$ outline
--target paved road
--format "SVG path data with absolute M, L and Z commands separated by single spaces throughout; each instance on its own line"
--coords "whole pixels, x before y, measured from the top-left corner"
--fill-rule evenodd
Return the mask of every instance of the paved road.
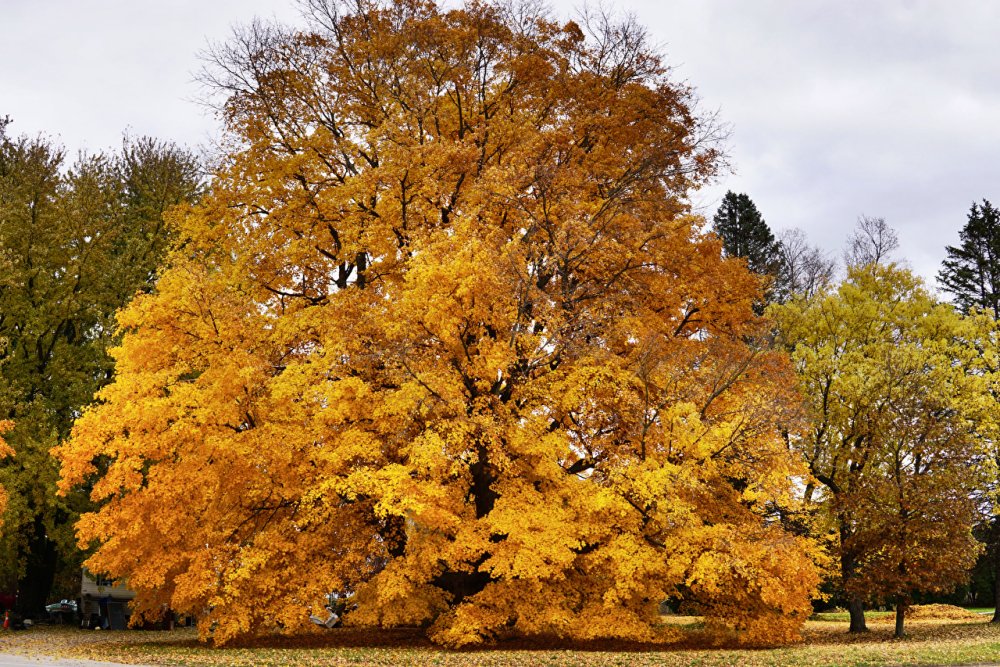
M 114 663 L 72 659 L 58 659 L 45 656 L 32 657 L 28 657 L 20 655 L 0 653 L 0 667 L 122 667 L 122 663 Z M 134 665 L 130 667 L 142 667 Z

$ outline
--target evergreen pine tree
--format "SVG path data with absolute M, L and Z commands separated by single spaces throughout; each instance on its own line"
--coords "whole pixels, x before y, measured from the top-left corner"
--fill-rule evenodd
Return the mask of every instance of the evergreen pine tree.
M 781 301 L 781 289 L 777 289 L 782 274 L 783 256 L 781 243 L 776 239 L 754 203 L 747 194 L 728 191 L 713 219 L 713 230 L 721 238 L 725 255 L 731 257 L 741 257 L 745 259 L 750 270 L 772 278 L 771 285 L 765 295 L 766 302 Z
M 944 291 L 953 295 L 956 305 L 966 313 L 974 307 L 989 308 L 996 313 L 1000 312 L 1000 211 L 984 199 L 981 206 L 973 202 L 966 223 L 960 233 L 960 245 L 956 247 L 950 246 L 946 248 L 947 256 L 938 275 L 938 280 Z

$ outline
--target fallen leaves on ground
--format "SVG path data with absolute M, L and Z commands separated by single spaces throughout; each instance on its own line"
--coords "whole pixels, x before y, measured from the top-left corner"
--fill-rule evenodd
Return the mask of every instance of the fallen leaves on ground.
M 915 605 L 911 607 L 907 614 L 907 619 L 931 619 L 972 620 L 982 620 L 982 615 L 964 608 L 953 605 L 943 604 L 929 604 L 925 605 Z
M 638 644 L 572 644 L 549 640 L 523 640 L 478 650 L 448 651 L 433 647 L 419 631 L 338 629 L 308 637 L 261 640 L 243 646 L 219 649 L 197 643 L 195 631 L 185 629 L 168 632 L 95 632 L 59 626 L 38 627 L 25 632 L 0 633 L 0 652 L 102 660 L 134 664 L 221 667 L 281 666 L 314 667 L 330 665 L 374 666 L 385 665 L 439 665 L 444 667 L 554 665 L 702 666 L 785 667 L 824 666 L 970 664 L 996 661 L 1000 653 L 1000 628 L 983 620 L 976 622 L 914 619 L 908 623 L 908 638 L 893 641 L 891 626 L 877 626 L 864 635 L 847 635 L 845 622 L 811 621 L 805 626 L 805 641 L 797 646 L 753 651 L 710 647 L 713 639 L 697 628 L 696 619 L 676 619 L 688 635 L 682 648 L 669 649 Z

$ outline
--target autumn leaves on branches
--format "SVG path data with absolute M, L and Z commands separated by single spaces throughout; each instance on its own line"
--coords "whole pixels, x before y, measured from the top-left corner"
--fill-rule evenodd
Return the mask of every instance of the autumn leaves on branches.
M 384 625 L 424 624 L 433 640 L 456 647 L 514 633 L 576 638 L 670 639 L 657 624 L 657 603 L 672 597 L 696 606 L 712 624 L 757 644 L 795 638 L 819 586 L 820 548 L 793 520 L 810 471 L 785 439 L 805 424 L 788 355 L 773 346 L 771 325 L 753 313 L 764 283 L 738 259 L 723 259 L 720 242 L 688 211 L 687 194 L 712 176 L 718 160 L 713 127 L 694 112 L 691 90 L 672 82 L 638 26 L 604 18 L 560 25 L 530 4 L 470 4 L 447 11 L 430 2 L 313 2 L 303 32 L 256 24 L 218 52 L 208 78 L 223 93 L 228 151 L 203 202 L 173 216 L 180 238 L 153 293 L 140 295 L 122 314 L 115 380 L 77 423 L 71 440 L 59 448 L 65 490 L 90 480 L 98 507 L 78 524 L 82 541 L 97 544 L 89 566 L 129 580 L 139 614 L 158 615 L 163 605 L 200 617 L 202 634 L 222 643 L 248 634 L 300 630 L 330 591 L 347 599 L 346 623 Z
M 937 302 L 914 276 L 892 264 L 875 263 L 850 267 L 847 279 L 837 288 L 807 300 L 800 299 L 770 310 L 797 368 L 811 423 L 791 438 L 809 466 L 812 480 L 805 489 L 806 503 L 823 509 L 822 520 L 833 534 L 844 598 L 850 602 L 851 630 L 866 630 L 863 612 L 865 603 L 894 604 L 897 608 L 897 634 L 903 634 L 903 617 L 915 593 L 947 592 L 965 580 L 981 548 L 972 533 L 987 468 L 983 463 L 993 436 L 995 404 L 990 390 L 997 377 L 988 364 L 996 344 L 993 315 L 978 312 L 964 318 L 949 305 Z
M 163 605 L 204 616 L 202 628 L 219 640 L 308 623 L 306 609 L 332 590 L 350 596 L 349 623 L 428 624 L 434 639 L 455 646 L 513 632 L 655 640 L 656 603 L 676 595 L 700 602 L 711 619 L 765 639 L 794 636 L 817 584 L 808 539 L 788 534 L 773 517 L 790 500 L 789 476 L 803 472 L 778 435 L 790 416 L 789 369 L 782 356 L 755 342 L 766 332 L 751 310 L 760 285 L 686 214 L 686 194 L 713 173 L 716 157 L 710 128 L 693 115 L 689 90 L 667 81 L 664 68 L 634 24 L 557 24 L 523 6 L 470 5 L 452 12 L 421 2 L 329 6 L 316 2 L 308 33 L 256 26 L 220 54 L 214 81 L 229 94 L 224 105 L 232 151 L 204 203 L 176 217 L 183 238 L 154 294 L 140 296 L 120 317 L 127 334 L 117 352 L 117 379 L 78 423 L 74 438 L 61 449 L 65 489 L 95 475 L 94 459 L 107 461 L 93 488 L 101 507 L 80 521 L 81 537 L 100 542 L 90 565 L 126 578 L 139 593 L 138 611 L 153 614 Z

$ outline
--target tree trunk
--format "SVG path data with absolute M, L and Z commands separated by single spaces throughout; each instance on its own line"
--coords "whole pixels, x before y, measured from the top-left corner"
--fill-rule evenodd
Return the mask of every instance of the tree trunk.
M 452 597 L 451 604 L 456 605 L 464 599 L 480 592 L 495 579 L 488 571 L 480 571 L 479 567 L 491 556 L 488 552 L 481 554 L 477 562 L 471 563 L 471 570 L 460 571 L 444 570 L 431 581 L 434 585 L 448 592 Z M 490 513 L 499 497 L 499 493 L 491 486 L 497 481 L 497 474 L 490 461 L 488 447 L 481 442 L 476 445 L 477 459 L 470 467 L 472 483 L 470 490 L 474 504 L 477 519 L 482 519 Z M 505 536 L 493 534 L 490 538 L 491 543 L 504 540 Z
M 908 604 L 902 601 L 898 601 L 896 605 L 895 628 L 895 632 L 894 634 L 895 638 L 900 639 L 905 636 L 904 625 L 904 620 L 905 614 Z
M 489 452 L 485 444 L 479 443 L 476 448 L 477 460 L 470 467 L 472 482 L 471 493 L 473 497 L 477 519 L 483 518 L 491 512 L 499 496 L 497 492 L 492 486 L 498 479 L 489 459 Z
M 857 565 L 854 555 L 843 546 L 848 543 L 850 535 L 847 527 L 848 523 L 846 517 L 840 516 L 840 527 L 841 552 L 840 558 L 842 581 L 846 585 L 853 578 Z M 868 632 L 864 614 L 864 607 L 863 600 L 854 593 L 849 593 L 848 602 L 848 608 L 850 615 L 850 622 L 849 633 L 861 633 Z
M 993 593 L 995 611 L 990 623 L 1000 623 L 1000 517 L 994 517 L 992 526 L 989 534 L 991 543 L 989 546 L 992 550 L 993 554 L 993 572 L 994 576 Z
M 42 616 L 53 584 L 57 562 L 56 544 L 48 538 L 42 517 L 38 515 L 34 522 L 32 536 L 28 539 L 24 576 L 18 583 L 18 591 L 17 608 L 23 614 L 33 616 Z
M 850 624 L 849 633 L 861 633 L 868 632 L 865 619 L 863 602 L 859 599 L 849 599 L 848 608 L 850 615 Z

